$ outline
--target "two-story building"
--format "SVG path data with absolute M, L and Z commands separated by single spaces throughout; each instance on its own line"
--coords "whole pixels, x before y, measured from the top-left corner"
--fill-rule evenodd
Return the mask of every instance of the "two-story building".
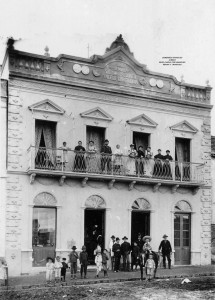
M 153 250 L 157 250 L 163 234 L 167 234 L 173 246 L 173 265 L 205 265 L 211 263 L 211 184 L 210 113 L 212 107 L 210 103 L 211 86 L 199 86 L 178 81 L 174 76 L 153 72 L 137 61 L 120 34 L 102 56 L 94 55 L 89 59 L 65 55 L 50 57 L 47 50 L 44 56 L 15 50 L 10 40 L 2 68 L 3 87 L 2 108 L 2 125 L 7 128 L 6 135 L 2 137 L 7 163 L 5 167 L 6 193 L 1 199 L 5 212 L 5 219 L 1 220 L 1 226 L 5 231 L 5 239 L 0 247 L 7 260 L 11 274 L 30 273 L 44 267 L 47 256 L 56 256 L 66 257 L 74 244 L 79 250 L 85 244 L 92 260 L 94 248 L 99 235 L 103 246 L 108 247 L 111 234 L 121 238 L 126 235 L 132 243 L 137 237 L 138 233 L 151 235 Z M 102 148 L 105 140 L 109 140 L 112 154 Z M 153 159 L 159 148 L 165 159 L 159 160 Z M 171 158 L 166 156 L 166 150 L 170 151 Z M 136 153 L 133 148 L 144 152 Z M 147 153 L 147 146 L 151 147 Z

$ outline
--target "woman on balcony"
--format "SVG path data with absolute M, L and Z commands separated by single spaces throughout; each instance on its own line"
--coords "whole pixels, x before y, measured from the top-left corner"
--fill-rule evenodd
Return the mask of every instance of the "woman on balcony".
M 87 171 L 86 170 L 86 165 L 84 156 L 85 150 L 86 149 L 82 146 L 82 142 L 80 140 L 78 143 L 78 147 L 77 145 L 74 150 L 76 154 L 75 156 L 74 167 L 74 171 L 83 172 Z
M 127 169 L 127 175 L 135 176 L 136 174 L 136 162 L 137 152 L 134 148 L 134 144 L 131 144 L 130 146 L 130 150 L 128 150 L 128 154 Z
M 150 177 L 152 177 L 154 169 L 154 165 L 155 163 L 153 159 L 152 160 L 153 153 L 151 152 L 151 148 L 149 145 L 145 151 L 144 169 L 144 172 L 145 176 Z
M 117 143 L 116 148 L 114 152 L 114 173 L 120 175 L 122 172 L 122 157 L 123 153 L 121 149 L 120 150 L 120 145 L 118 144 Z
M 94 145 L 94 141 L 89 141 L 89 145 L 88 146 L 86 159 L 87 161 L 87 172 L 92 173 L 97 173 L 99 171 L 97 167 L 97 161 L 96 156 L 97 150 Z

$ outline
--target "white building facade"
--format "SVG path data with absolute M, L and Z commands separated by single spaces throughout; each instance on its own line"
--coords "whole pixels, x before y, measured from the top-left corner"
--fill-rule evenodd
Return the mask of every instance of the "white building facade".
M 80 250 L 85 243 L 92 260 L 92 251 L 98 236 L 102 236 L 102 245 L 107 248 L 112 234 L 121 238 L 126 235 L 132 243 L 137 237 L 138 233 L 151 235 L 153 250 L 157 250 L 163 234 L 167 234 L 173 248 L 173 265 L 206 265 L 211 263 L 211 183 L 210 114 L 211 110 L 210 99 L 211 87 L 198 86 L 177 81 L 175 77 L 150 71 L 137 61 L 120 35 L 103 56 L 95 55 L 88 59 L 63 55 L 56 58 L 17 51 L 12 46 L 8 48 L 2 70 L 2 76 L 4 83 L 5 102 L 2 125 L 7 128 L 4 146 L 7 161 L 5 173 L 6 192 L 0 203 L 5 210 L 5 219 L 0 222 L 6 235 L 1 250 L 9 265 L 10 274 L 25 274 L 44 268 L 46 257 L 58 255 L 66 258 L 73 244 Z M 149 144 L 152 153 L 145 157 L 128 157 L 131 143 L 137 149 L 142 145 L 144 153 Z M 153 160 L 159 147 L 164 157 L 169 149 L 172 160 Z M 101 147 L 107 138 L 113 155 L 101 155 Z M 73 151 L 80 140 L 86 151 Z M 122 156 L 114 155 L 117 143 L 121 146 Z M 89 151 L 89 141 L 94 141 L 95 151 Z

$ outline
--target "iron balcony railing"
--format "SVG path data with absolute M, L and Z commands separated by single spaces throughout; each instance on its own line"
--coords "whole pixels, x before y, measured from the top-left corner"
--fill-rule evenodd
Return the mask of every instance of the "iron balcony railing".
M 203 170 L 204 164 L 187 162 L 182 162 L 163 160 L 133 157 L 122 155 L 107 154 L 90 152 L 79 152 L 64 148 L 48 149 L 50 148 L 37 148 L 31 145 L 28 150 L 29 165 L 28 169 L 35 170 L 35 169 L 66 172 L 67 173 L 87 173 L 123 176 L 130 176 L 150 178 L 188 182 L 202 183 L 204 179 L 203 176 Z

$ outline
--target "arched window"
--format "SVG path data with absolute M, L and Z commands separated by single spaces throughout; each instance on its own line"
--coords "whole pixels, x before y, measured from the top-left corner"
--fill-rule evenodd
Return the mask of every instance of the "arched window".
M 146 199 L 142 198 L 139 198 L 133 202 L 132 207 L 133 210 L 149 210 L 151 209 L 151 205 L 150 204 Z
M 85 203 L 85 207 L 90 208 L 95 208 L 93 209 L 102 208 L 104 209 L 106 206 L 105 200 L 100 196 L 98 195 L 90 195 L 92 196 L 88 197 Z
M 191 206 L 190 205 L 187 201 L 183 200 L 181 200 L 177 202 L 174 208 L 174 211 L 177 212 L 191 212 L 192 210 Z

